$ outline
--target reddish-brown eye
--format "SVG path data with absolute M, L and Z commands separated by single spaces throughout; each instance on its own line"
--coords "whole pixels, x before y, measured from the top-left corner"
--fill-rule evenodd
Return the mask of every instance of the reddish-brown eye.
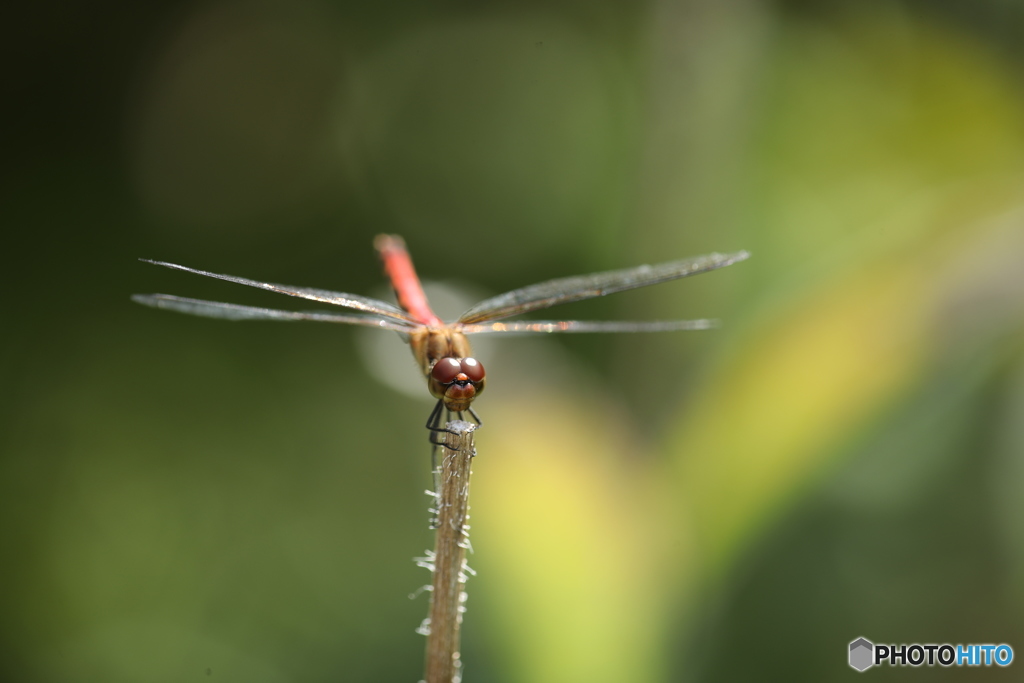
M 456 376 L 463 370 L 460 363 L 456 358 L 446 357 L 438 360 L 431 371 L 431 376 L 437 381 L 442 384 L 448 384 L 455 381 Z
M 480 382 L 484 377 L 485 373 L 482 364 L 474 358 L 469 357 L 461 359 L 461 370 L 473 383 Z

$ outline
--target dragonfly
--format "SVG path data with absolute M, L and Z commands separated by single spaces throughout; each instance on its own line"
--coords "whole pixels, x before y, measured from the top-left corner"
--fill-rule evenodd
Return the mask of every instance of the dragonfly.
M 139 260 L 156 265 L 231 282 L 342 308 L 346 312 L 290 311 L 181 297 L 167 294 L 133 294 L 133 301 L 147 306 L 201 316 L 232 320 L 314 321 L 374 327 L 399 333 L 408 343 L 427 383 L 428 392 L 437 400 L 425 425 L 435 446 L 445 446 L 443 434 L 449 430 L 442 426 L 455 414 L 460 421 L 467 410 L 478 426 L 483 424 L 471 404 L 485 390 L 486 376 L 483 365 L 474 357 L 467 336 L 477 334 L 622 333 L 709 329 L 717 323 L 709 319 L 635 322 L 623 321 L 505 321 L 508 318 L 559 305 L 674 280 L 718 269 L 749 258 L 747 250 L 728 254 L 715 253 L 662 263 L 550 280 L 500 294 L 476 304 L 452 322 L 444 322 L 432 311 L 403 240 L 395 235 L 380 235 L 373 241 L 396 295 L 398 305 L 363 296 L 320 289 L 270 283 L 196 269 L 176 264 L 146 259 Z

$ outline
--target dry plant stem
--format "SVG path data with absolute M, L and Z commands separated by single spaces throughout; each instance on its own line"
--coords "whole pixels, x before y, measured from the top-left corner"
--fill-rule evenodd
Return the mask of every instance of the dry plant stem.
M 426 658 L 426 683 L 452 683 L 460 680 L 459 634 L 462 618 L 466 577 L 465 554 L 468 541 L 468 497 L 472 458 L 475 454 L 473 433 L 477 426 L 460 420 L 447 423 L 446 448 L 441 449 L 443 454 L 438 483 L 437 520 L 433 581 Z

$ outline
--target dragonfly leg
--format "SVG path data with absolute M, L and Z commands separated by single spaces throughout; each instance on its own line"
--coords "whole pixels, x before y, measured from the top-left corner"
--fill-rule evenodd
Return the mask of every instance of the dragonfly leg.
M 429 431 L 437 431 L 437 425 L 439 420 L 440 412 L 443 406 L 443 400 L 438 400 L 427 419 L 425 426 Z
M 424 428 L 433 433 L 443 433 L 458 434 L 455 431 L 445 428 L 440 427 L 443 408 L 450 419 L 450 412 L 444 408 L 443 400 L 439 399 L 429 416 Z M 430 442 L 434 443 L 433 438 Z
M 450 412 L 444 406 L 442 400 L 439 400 L 430 414 L 425 426 L 430 432 L 428 439 L 431 444 L 454 450 L 447 446 L 444 434 L 449 433 L 456 434 L 451 430 L 441 427 L 442 416 L 446 415 L 450 421 Z
M 440 467 L 438 463 L 438 449 L 446 449 L 456 453 L 459 449 L 452 449 L 446 442 L 444 434 L 451 431 L 439 426 L 444 418 L 446 422 L 451 420 L 451 412 L 444 407 L 442 401 L 438 401 L 431 413 L 425 426 L 430 432 L 428 439 L 432 445 L 431 452 L 431 474 L 433 482 L 433 489 L 435 500 L 439 498 L 442 484 Z M 433 510 L 433 515 L 428 526 L 432 529 L 436 529 L 438 525 L 437 510 Z
M 479 427 L 483 427 L 483 423 L 481 419 L 477 414 L 474 409 L 470 406 L 468 409 L 473 419 Z

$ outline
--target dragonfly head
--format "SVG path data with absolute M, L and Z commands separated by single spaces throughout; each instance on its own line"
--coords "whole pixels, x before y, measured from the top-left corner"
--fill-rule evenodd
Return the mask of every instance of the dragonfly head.
M 485 384 L 485 374 L 483 366 L 476 359 L 469 357 L 461 358 L 445 357 L 437 360 L 431 369 L 428 378 L 428 384 L 432 395 L 443 400 L 445 407 L 449 410 L 457 412 L 466 410 L 477 395 L 483 391 Z

